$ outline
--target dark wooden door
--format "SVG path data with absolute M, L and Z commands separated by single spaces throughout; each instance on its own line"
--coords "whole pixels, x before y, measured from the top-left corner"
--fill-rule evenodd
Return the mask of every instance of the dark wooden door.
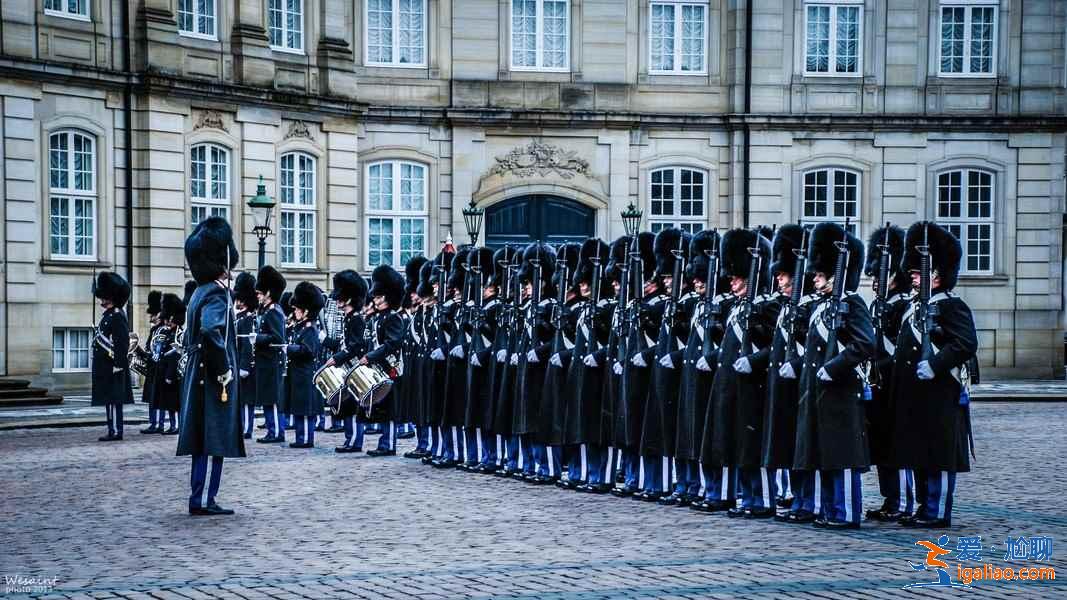
M 595 235 L 595 210 L 579 203 L 562 197 L 547 195 L 529 195 L 515 198 L 496 204 L 487 209 L 485 217 L 486 244 L 491 247 L 498 247 L 508 244 L 518 247 L 538 240 L 552 245 L 571 241 L 580 242 Z

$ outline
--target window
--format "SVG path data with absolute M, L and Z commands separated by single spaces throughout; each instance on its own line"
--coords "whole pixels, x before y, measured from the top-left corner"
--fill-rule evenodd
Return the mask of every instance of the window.
M 425 66 L 425 0 L 366 0 L 366 64 L 386 66 L 417 67 Z
M 53 343 L 52 347 L 53 357 L 52 372 L 84 372 L 89 371 L 91 364 L 91 344 L 92 330 L 82 328 L 55 328 L 53 332 Z
M 859 194 L 859 186 L 860 174 L 854 171 L 834 168 L 807 171 L 803 177 L 803 222 L 810 223 L 828 221 L 837 222 L 843 225 L 846 218 L 852 219 L 847 230 L 858 235 L 858 218 L 860 205 Z
M 280 163 L 280 260 L 282 264 L 303 267 L 315 267 L 316 215 L 316 165 L 315 158 L 308 154 L 297 152 L 282 155 Z
M 178 28 L 180 34 L 192 37 L 200 37 L 208 39 L 216 39 L 216 7 L 215 0 L 178 0 Z
M 805 66 L 804 70 L 806 75 L 861 75 L 862 59 L 862 6 L 855 4 L 839 4 L 820 3 L 805 5 Z
M 89 20 L 89 0 L 44 0 L 44 9 L 46 14 L 84 20 Z
M 997 24 L 997 6 L 995 1 L 985 0 L 943 0 L 941 4 L 940 25 L 940 74 L 951 76 L 995 76 L 995 67 Z
M 49 137 L 49 237 L 50 253 L 53 258 L 72 259 L 92 259 L 95 255 L 96 168 L 95 139 L 86 134 L 78 131 L 69 130 L 52 133 Z
M 649 178 L 650 226 L 651 231 L 656 232 L 667 227 L 677 227 L 689 233 L 694 233 L 703 229 L 706 218 L 705 208 L 707 193 L 706 172 L 699 170 L 682 167 L 669 167 L 652 171 Z
M 566 71 L 569 67 L 569 0 L 511 0 L 511 58 L 512 68 L 517 70 Z
M 194 227 L 201 221 L 209 217 L 218 216 L 228 220 L 230 207 L 229 184 L 229 151 L 224 147 L 213 144 L 201 144 L 192 147 L 190 159 L 191 189 L 192 206 L 191 223 Z
M 651 3 L 650 10 L 649 47 L 650 51 L 650 73 L 684 74 L 703 74 L 705 70 L 704 60 L 706 41 L 706 4 L 699 4 L 663 1 Z
M 987 171 L 972 169 L 962 169 L 939 173 L 937 181 L 937 220 L 960 239 L 964 252 L 962 272 L 976 274 L 989 274 L 993 273 L 994 186 L 994 175 Z
M 303 29 L 303 0 L 269 0 L 269 32 L 270 44 L 272 49 L 303 52 L 303 39 L 302 35 Z
M 386 161 L 370 164 L 367 169 L 366 196 L 367 232 L 367 268 L 383 264 L 397 266 L 405 264 L 412 257 L 425 254 L 427 222 L 427 188 L 426 167 L 420 164 L 402 161 Z

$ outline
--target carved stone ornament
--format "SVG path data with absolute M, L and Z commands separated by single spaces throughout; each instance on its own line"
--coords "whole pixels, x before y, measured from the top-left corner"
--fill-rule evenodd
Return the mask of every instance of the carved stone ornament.
M 285 139 L 296 138 L 303 138 L 312 139 L 312 135 L 306 123 L 301 120 L 297 120 L 292 122 L 286 135 L 285 134 Z
M 194 130 L 198 130 L 202 128 L 213 128 L 228 132 L 228 129 L 222 116 L 219 112 L 212 110 L 201 111 L 198 120 L 194 127 Z
M 537 175 L 544 176 L 554 172 L 564 179 L 571 179 L 576 174 L 588 175 L 589 169 L 589 162 L 578 157 L 576 151 L 570 151 L 538 141 L 531 141 L 526 147 L 513 149 L 504 156 L 495 158 L 496 164 L 489 170 L 489 175 L 503 175 L 510 172 L 521 178 Z

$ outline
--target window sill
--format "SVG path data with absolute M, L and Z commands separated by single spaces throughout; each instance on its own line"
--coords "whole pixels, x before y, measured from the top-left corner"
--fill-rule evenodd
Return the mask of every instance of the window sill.
M 84 22 L 91 22 L 91 19 L 89 15 L 83 15 L 53 10 L 45 9 L 44 14 L 48 16 L 72 20 Z
M 59 259 L 50 259 L 42 259 L 39 264 L 43 273 L 50 274 L 80 274 L 89 273 L 111 269 L 114 266 L 108 262 L 93 260 Z
M 219 42 L 217 35 L 213 35 L 203 34 L 192 32 L 182 31 L 180 29 L 178 33 L 180 37 L 215 42 Z
M 271 45 L 270 48 L 273 52 L 275 52 L 292 55 L 303 56 L 307 53 L 302 49 L 282 47 L 283 46 L 277 46 Z
M 992 80 L 997 79 L 998 75 L 995 73 L 939 73 L 934 77 L 941 79 L 969 79 Z
M 325 277 L 329 273 L 314 266 L 310 266 L 288 265 L 282 264 L 278 266 L 278 271 L 284 275 L 291 274 L 315 277 Z
M 958 286 L 975 287 L 994 287 L 1005 286 L 1009 284 L 1010 280 L 1010 276 L 997 274 L 991 275 L 970 275 L 961 273 L 958 278 Z

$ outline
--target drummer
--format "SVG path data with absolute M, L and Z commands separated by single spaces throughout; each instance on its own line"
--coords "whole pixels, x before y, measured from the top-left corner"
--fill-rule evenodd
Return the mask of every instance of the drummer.
M 360 364 L 377 366 L 389 377 L 396 381 L 402 374 L 401 353 L 405 331 L 404 322 L 396 311 L 401 307 L 405 291 L 405 280 L 395 269 L 387 265 L 379 265 L 372 273 L 372 285 L 370 292 L 375 313 L 374 322 L 373 348 L 360 360 Z M 393 400 L 391 392 L 382 402 L 383 413 L 381 434 L 377 448 L 367 452 L 368 456 L 395 456 L 395 424 L 393 420 Z
M 344 314 L 343 338 L 327 337 L 323 344 L 334 353 L 326 362 L 324 366 L 335 366 L 347 369 L 346 365 L 358 357 L 363 357 L 366 352 L 364 332 L 366 324 L 362 314 L 367 295 L 367 284 L 364 278 L 354 270 L 345 270 L 334 275 L 331 297 L 335 300 Z M 362 451 L 363 437 L 363 423 L 355 423 L 354 415 L 346 415 L 343 422 L 345 437 L 344 445 L 334 448 L 337 453 L 353 453 Z M 346 389 L 342 388 L 341 394 L 348 393 Z

